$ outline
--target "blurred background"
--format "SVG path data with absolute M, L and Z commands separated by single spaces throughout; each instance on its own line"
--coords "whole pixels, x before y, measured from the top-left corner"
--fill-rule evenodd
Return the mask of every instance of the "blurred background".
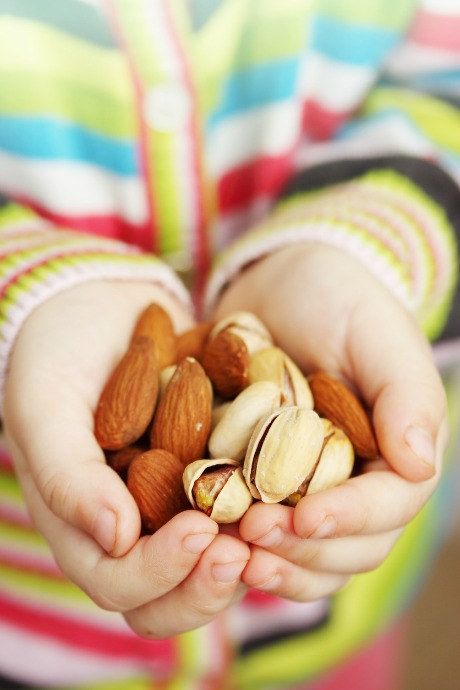
M 454 527 L 441 551 L 433 569 L 412 611 L 410 618 L 410 632 L 409 655 L 406 682 L 403 690 L 460 690 L 460 505 L 460 491 L 456 491 L 458 497 Z

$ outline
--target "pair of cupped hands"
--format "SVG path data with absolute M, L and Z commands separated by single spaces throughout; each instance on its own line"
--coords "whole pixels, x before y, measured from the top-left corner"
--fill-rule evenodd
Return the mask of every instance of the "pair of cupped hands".
M 224 291 L 212 319 L 237 309 L 254 311 L 266 325 L 276 341 L 306 373 L 323 368 L 355 386 L 373 411 L 373 421 L 382 456 L 342 485 L 302 499 L 295 508 L 255 502 L 238 525 L 221 528 L 200 511 L 180 513 L 154 535 L 139 538 L 141 525 L 137 506 L 121 479 L 107 464 L 93 434 L 93 415 L 101 390 L 127 346 L 137 315 L 152 300 L 167 308 L 179 333 L 193 325 L 192 317 L 158 285 L 124 282 L 92 282 L 64 291 L 37 308 L 24 324 L 14 347 L 6 386 L 4 424 L 13 460 L 32 519 L 49 544 L 62 571 L 102 608 L 121 612 L 135 633 L 151 638 L 170 637 L 206 624 L 243 596 L 249 586 L 293 601 L 311 601 L 338 592 L 354 574 L 375 569 L 388 555 L 406 525 L 425 504 L 439 480 L 447 437 L 445 394 L 428 343 L 411 316 L 365 267 L 332 247 L 315 245 L 285 248 L 248 268 Z

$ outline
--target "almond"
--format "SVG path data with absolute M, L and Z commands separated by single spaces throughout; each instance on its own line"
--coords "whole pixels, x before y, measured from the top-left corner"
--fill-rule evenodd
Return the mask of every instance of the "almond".
M 155 344 L 160 368 L 173 364 L 176 360 L 177 342 L 173 324 L 169 315 L 162 307 L 155 303 L 151 303 L 141 313 L 135 325 L 132 337 L 132 341 L 141 335 L 149 337 Z
M 132 343 L 110 376 L 101 394 L 95 414 L 95 427 L 94 432 L 99 445 L 106 450 L 118 450 L 135 442 L 144 434 L 153 416 L 159 389 L 159 370 L 155 347 L 152 341 L 147 337 L 140 336 Z
M 106 451 L 106 460 L 108 465 L 126 482 L 128 469 L 131 462 L 136 456 L 141 454 L 147 449 L 142 447 L 140 444 L 133 444 L 116 451 Z
M 177 361 L 179 362 L 186 357 L 193 357 L 199 361 L 201 360 L 202 353 L 207 339 L 213 327 L 213 324 L 208 322 L 198 324 L 190 329 L 177 336 Z
M 214 387 L 216 392 L 225 398 L 235 398 L 248 384 L 250 356 L 247 346 L 241 338 L 228 330 L 223 330 L 205 344 L 201 362 Z
M 161 448 L 167 450 L 175 455 L 185 464 L 204 456 L 211 427 L 212 413 L 212 389 L 211 384 L 202 367 L 195 358 L 187 357 L 179 363 L 159 402 L 151 429 L 150 444 L 152 448 Z
M 178 513 L 191 508 L 183 487 L 183 465 L 179 459 L 164 449 L 151 449 L 135 457 L 131 462 L 128 472 L 127 485 L 139 509 L 144 529 L 148 532 L 153 533 L 161 527 Z
M 308 380 L 314 399 L 314 409 L 319 415 L 328 419 L 348 436 L 357 455 L 367 459 L 374 459 L 378 457 L 378 448 L 376 438 L 367 412 L 357 396 L 343 383 L 326 372 L 320 371 L 309 376 Z

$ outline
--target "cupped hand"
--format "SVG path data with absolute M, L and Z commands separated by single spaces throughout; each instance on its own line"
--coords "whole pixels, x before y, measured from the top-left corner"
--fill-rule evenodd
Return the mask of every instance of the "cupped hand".
M 93 415 L 100 393 L 110 373 L 126 349 L 137 317 L 150 302 L 156 302 L 168 310 L 178 333 L 192 325 L 192 318 L 174 299 L 157 286 L 131 283 L 94 282 L 67 290 L 37 308 L 23 326 L 13 349 L 6 386 L 3 417 L 6 436 L 28 509 L 35 524 L 48 542 L 59 565 L 68 578 L 79 586 L 101 607 L 122 612 L 133 629 L 140 634 L 151 637 L 165 637 L 198 627 L 212 619 L 242 594 L 240 575 L 249 557 L 248 547 L 239 539 L 218 533 L 217 525 L 203 514 L 186 510 L 153 535 L 140 537 L 141 525 L 137 506 L 122 480 L 105 462 L 104 455 L 93 435 Z
M 310 600 L 331 594 L 341 588 L 352 574 L 375 569 L 388 555 L 404 528 L 426 503 L 439 481 L 448 433 L 445 393 L 427 341 L 413 318 L 365 267 L 349 256 L 332 247 L 313 245 L 287 248 L 262 260 L 245 271 L 227 289 L 218 306 L 216 318 L 235 309 L 248 309 L 259 315 L 279 344 L 308 373 L 322 368 L 338 376 L 358 391 L 370 409 L 382 459 L 365 464 L 363 473 L 338 487 L 303 498 L 294 509 L 279 505 L 254 504 L 240 522 L 241 538 L 252 544 L 251 559 L 243 574 L 246 584 L 294 600 Z

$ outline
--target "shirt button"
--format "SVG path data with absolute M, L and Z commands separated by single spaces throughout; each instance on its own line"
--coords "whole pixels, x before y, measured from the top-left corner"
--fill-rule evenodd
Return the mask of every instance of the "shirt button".
M 155 86 L 147 92 L 144 103 L 144 116 L 146 121 L 150 127 L 158 131 L 169 132 L 180 129 L 188 123 L 191 111 L 191 104 L 189 95 L 186 89 L 179 83 L 164 83 Z

